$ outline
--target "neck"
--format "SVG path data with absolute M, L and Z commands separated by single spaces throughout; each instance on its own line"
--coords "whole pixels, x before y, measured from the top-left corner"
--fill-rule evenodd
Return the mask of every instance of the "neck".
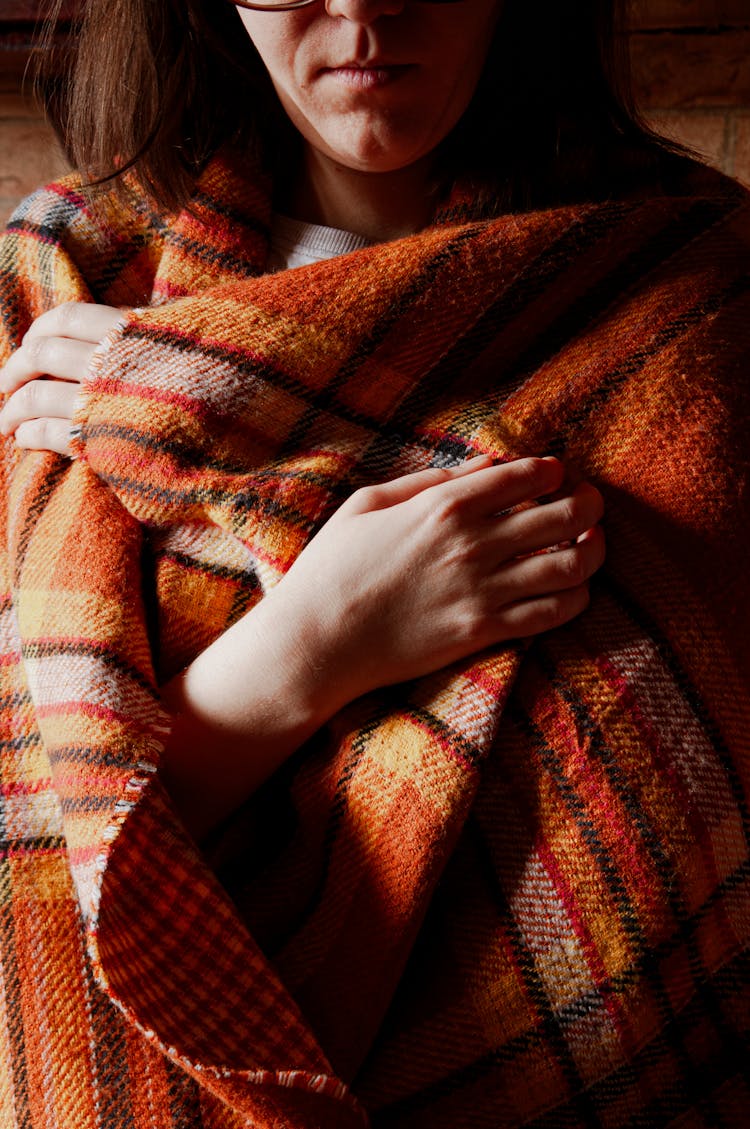
M 430 163 L 426 160 L 392 172 L 372 173 L 345 168 L 306 146 L 301 172 L 292 194 L 284 206 L 295 218 L 356 233 L 373 242 L 382 242 L 414 233 L 429 223 L 434 209 L 429 179 Z

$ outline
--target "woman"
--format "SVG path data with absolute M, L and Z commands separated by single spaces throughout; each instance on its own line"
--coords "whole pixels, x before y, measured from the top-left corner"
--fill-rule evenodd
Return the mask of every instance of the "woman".
M 29 873 L 11 862 L 5 1054 L 9 1119 L 34 1125 L 399 1125 L 742 1124 L 748 918 L 746 792 L 741 756 L 747 713 L 747 612 L 735 597 L 748 560 L 741 510 L 748 449 L 741 429 L 746 205 L 741 190 L 668 152 L 636 125 L 614 83 L 610 5 L 549 6 L 546 23 L 514 4 L 332 0 L 239 14 L 188 8 L 88 12 L 66 128 L 79 165 L 98 177 L 131 165 L 139 174 L 90 210 L 75 181 L 31 199 L 8 229 L 3 290 L 8 354 L 2 427 L 20 444 L 79 457 L 8 456 L 7 777 L 8 824 L 32 843 Z M 612 551 L 589 610 L 586 582 L 602 561 L 601 494 L 582 479 L 595 477 L 606 499 Z M 273 213 L 331 228 L 285 252 L 289 230 Z M 318 257 L 315 239 L 350 252 L 294 271 L 266 269 Z M 197 838 L 234 899 L 224 893 L 185 828 Z M 124 83 L 142 100 L 122 105 Z M 532 634 L 532 645 L 496 646 Z

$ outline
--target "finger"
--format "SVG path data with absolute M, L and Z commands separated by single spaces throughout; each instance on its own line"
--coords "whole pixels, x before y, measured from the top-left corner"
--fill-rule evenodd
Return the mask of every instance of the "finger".
M 495 560 L 501 561 L 550 548 L 565 542 L 576 541 L 580 535 L 597 524 L 603 516 L 604 504 L 600 492 L 589 483 L 582 482 L 572 492 L 562 499 L 501 517 L 493 526 L 486 540 L 486 551 L 496 554 Z
M 37 379 L 26 384 L 10 397 L 0 413 L 0 432 L 5 435 L 13 434 L 22 423 L 32 420 L 43 418 L 66 418 L 69 426 L 78 398 L 80 385 L 57 380 Z
M 492 457 L 488 455 L 477 455 L 455 467 L 445 468 L 432 467 L 427 469 L 398 477 L 388 482 L 363 488 L 355 492 L 349 500 L 348 508 L 357 512 L 368 512 L 389 507 L 406 501 L 435 485 L 440 485 L 475 472 L 492 465 Z
M 70 452 L 70 419 L 42 418 L 22 422 L 15 432 L 15 441 L 18 446 L 25 449 L 46 450 L 69 456 Z
M 553 552 L 527 557 L 509 562 L 488 578 L 489 585 L 497 590 L 498 604 L 509 604 L 520 600 L 550 595 L 586 584 L 603 563 L 605 558 L 605 540 L 601 528 L 597 526 L 590 530 L 574 545 Z
M 0 389 L 6 393 L 11 393 L 42 376 L 54 377 L 60 380 L 82 383 L 86 376 L 96 347 L 90 343 L 57 337 L 37 337 L 24 344 L 9 359 L 0 376 Z
M 584 585 L 544 597 L 524 600 L 504 608 L 496 616 L 497 641 L 533 636 L 559 627 L 572 620 L 588 607 L 590 600 L 588 585 Z
M 537 499 L 558 488 L 564 475 L 563 465 L 556 458 L 524 458 L 498 465 L 490 466 L 460 480 L 436 487 L 425 498 L 426 503 L 435 506 L 440 516 L 446 517 L 459 516 L 463 522 L 470 523 L 496 517 L 500 512 Z
M 118 324 L 124 320 L 123 311 L 114 307 L 92 303 L 74 302 L 66 302 L 44 313 L 35 319 L 24 338 L 24 343 L 40 337 L 58 337 L 71 338 L 95 344 L 99 342 Z

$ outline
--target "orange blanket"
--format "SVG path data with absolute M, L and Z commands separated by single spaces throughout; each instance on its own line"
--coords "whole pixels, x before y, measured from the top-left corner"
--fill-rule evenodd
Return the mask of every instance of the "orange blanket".
M 68 299 L 103 301 L 132 311 L 103 352 L 77 421 L 77 461 L 5 450 L 0 757 L 3 841 L 0 948 L 0 1125 L 28 1129 L 330 1129 L 366 1125 L 402 1129 L 523 1126 L 744 1126 L 748 1105 L 750 612 L 748 608 L 748 350 L 750 315 L 747 198 L 726 182 L 708 194 L 581 206 L 475 223 L 457 199 L 424 234 L 264 279 L 268 194 L 220 158 L 204 174 L 191 209 L 168 223 L 134 194 L 131 205 L 93 216 L 71 180 L 22 205 L 3 240 L 0 291 L 5 356 L 41 310 Z M 157 771 L 167 719 L 157 687 L 263 595 L 340 500 L 356 486 L 476 452 L 560 454 L 605 494 L 608 559 L 584 616 L 562 629 L 351 704 L 238 814 L 208 863 L 178 823 Z

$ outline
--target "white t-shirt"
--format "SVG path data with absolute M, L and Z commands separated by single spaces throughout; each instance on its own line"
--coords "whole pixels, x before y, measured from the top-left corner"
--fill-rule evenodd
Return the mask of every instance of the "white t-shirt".
M 271 273 L 328 259 L 369 246 L 370 241 L 359 235 L 333 228 L 307 223 L 274 213 L 272 217 L 270 248 L 267 269 Z

